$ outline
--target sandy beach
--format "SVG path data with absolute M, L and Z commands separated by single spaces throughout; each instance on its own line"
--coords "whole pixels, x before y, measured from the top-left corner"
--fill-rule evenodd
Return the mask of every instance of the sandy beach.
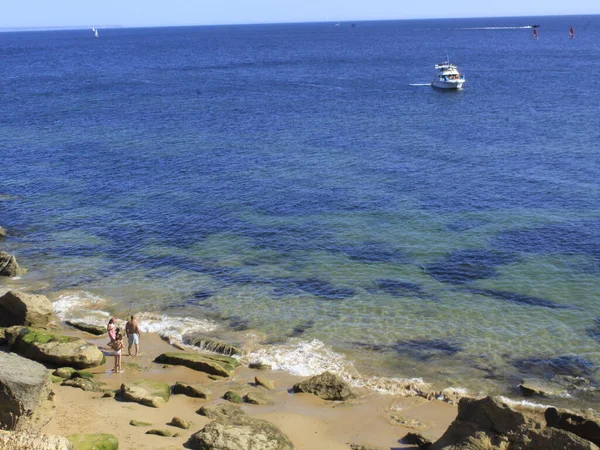
M 180 366 L 164 366 L 152 361 L 160 353 L 173 351 L 173 347 L 155 334 L 143 334 L 141 354 L 137 357 L 123 356 L 124 374 L 112 374 L 113 357 L 109 356 L 106 364 L 89 370 L 96 380 L 106 384 L 106 389 L 117 391 L 122 383 L 143 378 L 165 382 L 172 385 L 177 381 L 205 384 L 212 392 L 212 396 L 206 400 L 174 394 L 162 408 L 152 408 L 114 398 L 103 398 L 102 393 L 86 391 L 54 383 L 55 416 L 43 429 L 44 433 L 64 436 L 74 433 L 112 433 L 119 439 L 119 449 L 170 449 L 183 448 L 185 442 L 211 420 L 195 412 L 202 406 L 209 403 L 227 402 L 220 397 L 228 390 L 235 390 L 242 393 L 265 389 L 254 385 L 254 377 L 258 375 L 273 381 L 276 389 L 268 393 L 274 405 L 261 406 L 244 403 L 241 407 L 249 416 L 264 419 L 274 424 L 289 437 L 297 450 L 327 449 L 336 450 L 348 449 L 352 443 L 380 449 L 407 449 L 416 447 L 402 443 L 400 439 L 409 432 L 419 432 L 433 441 L 440 437 L 456 415 L 456 407 L 444 402 L 414 397 L 403 397 L 379 394 L 366 390 L 357 390 L 359 398 L 343 402 L 327 401 L 310 394 L 293 394 L 290 387 L 305 378 L 292 376 L 284 372 L 256 370 L 241 366 L 230 379 L 212 380 L 205 374 Z M 193 423 L 191 429 L 183 430 L 167 425 L 176 416 Z M 152 428 L 180 432 L 179 437 L 166 437 L 144 434 Z M 92 339 L 87 335 L 88 340 L 107 352 L 107 338 Z M 150 422 L 153 426 L 139 427 L 128 425 L 131 420 Z M 70 331 L 66 334 L 83 336 L 85 333 Z

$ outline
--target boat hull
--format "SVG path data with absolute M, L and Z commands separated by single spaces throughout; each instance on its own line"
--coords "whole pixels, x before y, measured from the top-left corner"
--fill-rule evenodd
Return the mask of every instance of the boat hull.
M 449 90 L 459 90 L 463 88 L 464 80 L 450 81 L 446 81 L 434 80 L 431 84 L 432 87 L 440 89 Z

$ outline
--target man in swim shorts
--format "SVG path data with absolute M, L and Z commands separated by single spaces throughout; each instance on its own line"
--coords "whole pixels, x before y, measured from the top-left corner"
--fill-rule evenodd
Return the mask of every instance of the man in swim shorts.
M 139 351 L 139 347 L 140 333 L 139 326 L 136 319 L 134 315 L 131 315 L 130 321 L 127 321 L 125 328 L 128 340 L 128 355 L 131 356 L 131 350 L 132 346 L 135 346 L 135 354 L 132 356 L 137 356 Z

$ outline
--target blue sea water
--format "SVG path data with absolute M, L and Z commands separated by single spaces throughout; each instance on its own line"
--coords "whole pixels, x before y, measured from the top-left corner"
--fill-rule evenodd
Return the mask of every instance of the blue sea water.
M 0 33 L 0 223 L 12 233 L 1 245 L 30 270 L 21 280 L 4 281 L 5 286 L 42 291 L 75 315 L 97 307 L 121 316 L 131 312 L 160 314 L 163 319 L 197 320 L 209 329 L 259 333 L 261 355 L 279 367 L 304 374 L 335 361 L 341 373 L 351 367 L 366 377 L 421 378 L 438 386 L 464 386 L 475 392 L 513 393 L 521 377 L 583 376 L 594 385 L 600 381 L 600 129 L 598 77 L 600 70 L 600 16 L 473 19 L 341 23 L 128 29 L 101 29 L 97 40 L 90 30 Z M 433 66 L 448 57 L 467 75 L 463 92 L 441 92 L 422 85 L 433 78 Z M 536 41 L 526 25 L 541 24 Z M 570 26 L 575 27 L 575 40 L 567 38 Z M 593 397 L 575 401 L 594 404 Z

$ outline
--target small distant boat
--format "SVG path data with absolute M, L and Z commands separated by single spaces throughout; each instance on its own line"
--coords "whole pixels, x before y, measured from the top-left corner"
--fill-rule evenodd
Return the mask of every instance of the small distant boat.
M 530 26 L 533 28 L 537 28 L 541 26 L 538 24 Z
M 533 28 L 533 39 L 537 39 L 536 40 L 538 39 L 538 35 L 537 28 Z
M 338 22 L 339 23 L 335 23 L 335 27 L 340 27 L 340 23 Z
M 465 79 L 464 74 L 459 73 L 457 65 L 450 64 L 448 57 L 445 62 L 434 66 L 438 72 L 430 86 L 441 89 L 450 89 L 457 90 L 462 89 Z
M 570 39 L 574 39 L 575 31 L 574 33 L 574 29 L 572 26 L 569 31 L 569 37 Z
M 92 27 L 92 31 L 93 31 L 95 37 L 97 38 L 99 37 L 98 32 L 98 30 L 94 27 Z

